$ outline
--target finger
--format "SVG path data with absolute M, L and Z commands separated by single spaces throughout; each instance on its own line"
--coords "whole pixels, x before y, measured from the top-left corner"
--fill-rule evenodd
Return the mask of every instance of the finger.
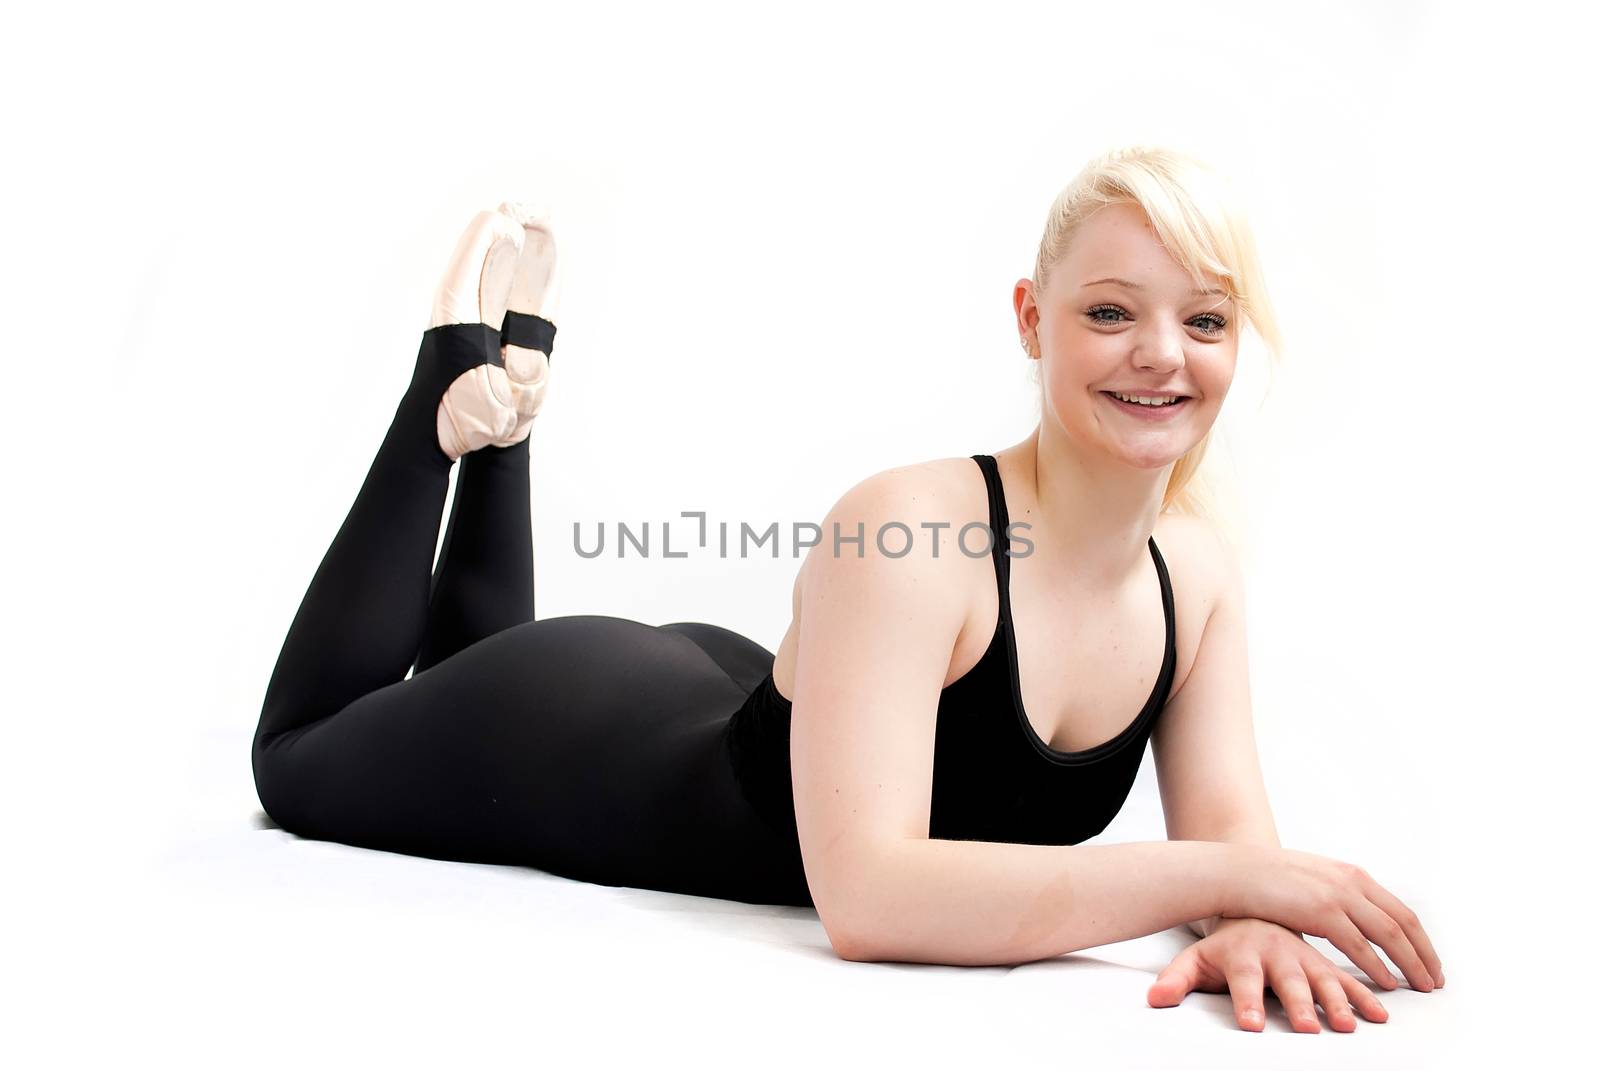
M 1353 1006 L 1368 1020 L 1374 1022 L 1386 1022 L 1388 1017 L 1387 1009 L 1371 991 L 1357 979 L 1343 971 L 1336 969 L 1336 976 Z
M 1330 927 L 1326 939 L 1342 952 L 1376 984 L 1386 989 L 1395 989 L 1399 983 L 1383 963 L 1366 938 L 1347 917 L 1341 924 Z
M 1173 960 L 1160 974 L 1147 992 L 1147 1000 L 1151 1007 L 1170 1007 L 1179 1004 L 1187 993 L 1194 989 L 1198 982 L 1198 956 L 1190 950 L 1197 948 L 1197 943 L 1190 945 Z
M 1317 1001 L 1322 1007 L 1332 1029 L 1341 1032 L 1350 1032 L 1356 1029 L 1357 1021 L 1344 987 L 1335 968 L 1327 965 L 1325 961 L 1320 967 L 1309 967 L 1306 972 Z
M 1265 1017 L 1264 1008 L 1264 977 L 1262 969 L 1258 963 L 1248 961 L 1229 967 L 1226 974 L 1236 1018 L 1242 1029 L 1259 1032 L 1264 1030 Z
M 1417 915 L 1395 896 L 1369 877 L 1370 886 L 1366 891 L 1369 900 L 1385 912 L 1400 925 L 1420 957 L 1425 968 L 1436 986 L 1442 986 L 1444 981 L 1441 962 Z
M 1272 988 L 1283 1007 L 1295 1032 L 1320 1033 L 1321 1028 L 1313 1001 L 1311 989 L 1301 964 L 1293 958 L 1271 960 L 1269 967 Z
M 1365 933 L 1387 953 L 1390 959 L 1403 973 L 1413 989 L 1428 993 L 1434 988 L 1433 978 L 1414 947 L 1406 930 L 1398 921 L 1372 901 L 1366 900 L 1355 904 L 1349 910 L 1350 916 Z

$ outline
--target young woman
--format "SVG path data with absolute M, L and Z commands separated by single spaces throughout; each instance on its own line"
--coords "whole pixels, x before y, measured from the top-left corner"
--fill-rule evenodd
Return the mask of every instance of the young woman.
M 528 865 L 581 880 L 759 902 L 812 905 L 843 958 L 982 964 L 1025 962 L 1189 923 L 1201 937 L 1157 977 L 1149 1002 L 1175 1005 L 1190 989 L 1231 990 L 1240 1026 L 1261 1030 L 1268 983 L 1299 1030 L 1317 1031 L 1316 1003 L 1338 1031 L 1387 1016 L 1374 994 L 1301 938 L 1323 935 L 1382 986 L 1398 986 L 1372 946 L 1381 946 L 1417 990 L 1443 983 L 1439 960 L 1415 914 L 1357 866 L 1279 847 L 1255 754 L 1249 706 L 1240 572 L 1214 527 L 1193 512 L 1191 480 L 1232 379 L 1240 329 L 1248 323 L 1276 353 L 1278 339 L 1247 225 L 1203 167 L 1167 150 L 1122 150 L 1092 161 L 1053 203 L 1033 273 L 1013 289 L 1017 331 L 1042 385 L 1039 424 L 1025 440 L 996 454 L 942 459 L 871 475 L 839 498 L 793 585 L 793 621 L 775 655 L 733 631 L 697 621 L 656 626 L 597 614 L 535 620 L 528 475 L 530 427 L 543 402 L 556 329 L 557 253 L 548 220 L 511 204 L 478 215 L 461 239 L 437 293 L 410 382 L 350 512 L 311 581 L 271 677 L 251 753 L 258 794 L 268 815 L 294 834 L 437 858 Z M 1082 846 L 1116 815 L 1131 787 L 1147 742 L 1153 741 L 1169 841 Z M 462 463 L 437 572 L 433 558 L 451 466 Z

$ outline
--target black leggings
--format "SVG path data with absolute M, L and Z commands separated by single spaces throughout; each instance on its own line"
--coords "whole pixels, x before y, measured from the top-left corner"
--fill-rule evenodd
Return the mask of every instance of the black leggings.
M 272 673 L 251 752 L 261 806 L 278 825 L 296 835 L 433 858 L 530 866 L 578 880 L 764 903 L 810 905 L 801 864 L 741 796 L 722 737 L 727 721 L 772 666 L 773 654 L 734 631 L 695 621 L 653 626 L 613 616 L 585 615 L 534 620 L 528 442 L 464 454 L 437 574 L 433 560 L 452 461 L 438 447 L 434 414 L 447 386 L 462 371 L 499 356 L 499 334 L 483 325 L 450 325 L 425 332 L 411 381 L 352 507 L 310 583 Z

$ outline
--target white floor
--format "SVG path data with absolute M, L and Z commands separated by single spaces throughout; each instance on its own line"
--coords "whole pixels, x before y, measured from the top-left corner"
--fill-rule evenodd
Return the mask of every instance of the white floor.
M 1472 1041 L 1462 1004 L 1474 986 L 1474 957 L 1432 905 L 1412 899 L 1449 952 L 1446 990 L 1383 994 L 1392 1016 L 1387 1024 L 1361 1023 L 1353 1034 L 1296 1035 L 1272 998 L 1263 1035 L 1238 1030 L 1226 995 L 1190 994 L 1177 1009 L 1150 1009 L 1144 994 L 1158 973 L 1192 937 L 1180 929 L 1010 969 L 850 963 L 833 956 L 814 912 L 584 884 L 525 869 L 435 861 L 299 839 L 272 826 L 260 811 L 248 777 L 248 735 L 237 727 L 198 736 L 166 799 L 174 819 L 162 830 L 118 813 L 101 813 L 106 851 L 60 852 L 61 872 L 80 875 L 36 904 L 49 924 L 24 930 L 20 1023 L 35 1040 L 36 1067 L 149 1054 L 168 1066 L 435 1066 L 692 1064 L 705 1067 L 874 1065 L 899 1058 L 914 1066 L 967 1067 L 1005 1065 L 1302 1067 L 1431 1066 Z M 1135 795 L 1105 839 L 1160 836 L 1148 759 Z

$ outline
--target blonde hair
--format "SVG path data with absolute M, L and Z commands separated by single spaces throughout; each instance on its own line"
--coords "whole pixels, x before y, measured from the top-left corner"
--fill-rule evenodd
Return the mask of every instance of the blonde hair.
M 1054 267 L 1065 254 L 1084 221 L 1097 210 L 1111 204 L 1134 204 L 1142 210 L 1169 254 L 1202 286 L 1206 272 L 1220 278 L 1239 315 L 1263 342 L 1273 363 L 1282 360 L 1283 339 L 1268 295 L 1252 232 L 1227 183 L 1207 165 L 1178 151 L 1158 147 L 1136 146 L 1113 149 L 1090 161 L 1058 194 L 1051 206 L 1036 257 L 1032 279 L 1036 292 L 1042 292 Z M 1212 513 L 1212 505 L 1197 476 L 1212 436 L 1208 434 L 1174 463 L 1163 497 L 1162 510 L 1203 515 Z

